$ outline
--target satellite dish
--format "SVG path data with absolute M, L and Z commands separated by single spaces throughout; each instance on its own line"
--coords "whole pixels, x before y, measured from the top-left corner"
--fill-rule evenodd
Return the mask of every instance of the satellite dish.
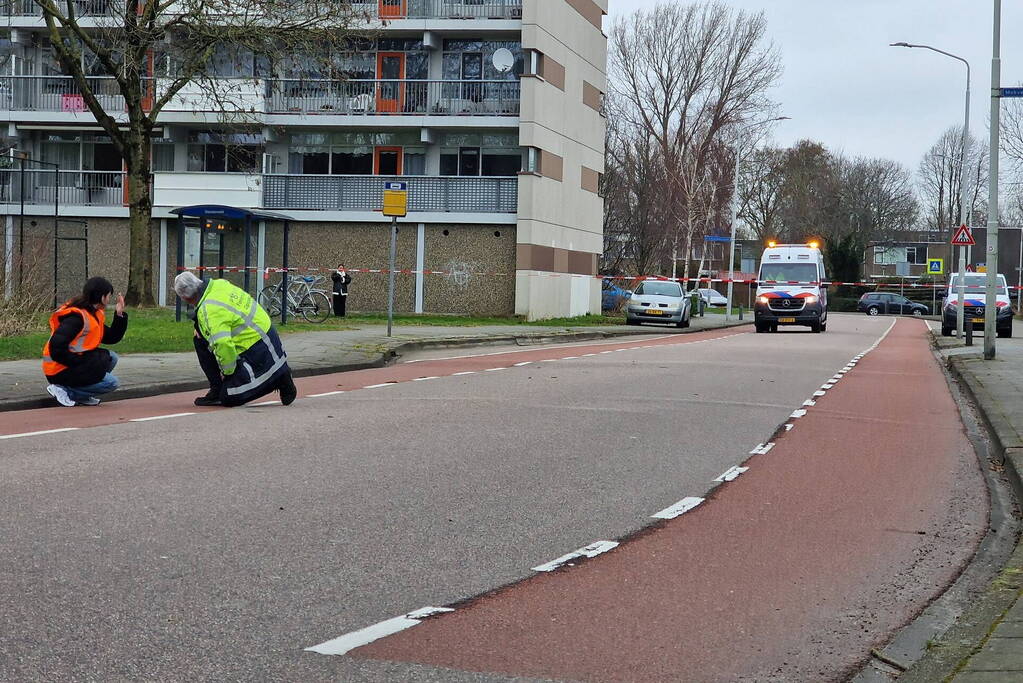
M 498 72 L 502 73 L 508 73 L 514 67 L 515 59 L 513 53 L 506 48 L 500 48 L 494 52 L 492 59 L 493 65 Z

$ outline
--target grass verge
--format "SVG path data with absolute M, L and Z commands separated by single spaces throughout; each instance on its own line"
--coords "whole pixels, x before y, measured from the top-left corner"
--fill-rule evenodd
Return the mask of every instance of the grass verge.
M 187 322 L 175 323 L 173 310 L 158 308 L 129 310 L 129 329 L 125 337 L 114 349 L 119 353 L 155 353 L 186 352 L 192 350 L 192 326 Z M 586 316 L 548 320 L 527 323 L 519 317 L 483 317 L 424 314 L 401 314 L 394 317 L 395 326 L 428 326 L 467 327 L 500 325 L 515 326 L 546 326 L 555 327 L 609 325 L 624 324 L 624 317 L 600 316 Z M 39 317 L 37 331 L 0 338 L 0 361 L 38 359 L 49 336 L 47 326 L 48 314 Z M 289 320 L 286 326 L 278 326 L 278 330 L 285 335 L 298 332 L 344 330 L 356 330 L 362 326 L 383 325 L 387 319 L 386 314 L 370 313 L 356 313 L 341 319 L 332 317 L 320 324 Z

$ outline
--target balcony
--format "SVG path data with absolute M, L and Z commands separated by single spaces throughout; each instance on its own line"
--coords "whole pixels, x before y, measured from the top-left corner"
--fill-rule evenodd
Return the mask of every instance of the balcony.
M 386 20 L 401 19 L 522 19 L 522 0 L 352 0 L 351 5 L 369 14 Z
M 116 171 L 59 171 L 59 182 L 56 198 L 60 206 L 88 206 L 121 207 L 124 203 L 124 174 Z M 19 204 L 23 201 L 28 206 L 52 206 L 55 200 L 54 170 L 27 169 L 23 172 L 17 168 L 0 170 L 0 204 Z
M 0 111 L 34 111 L 78 113 L 88 111 L 77 87 L 70 76 L 1 76 L 0 81 Z M 106 111 L 112 113 L 125 111 L 125 105 L 115 80 L 111 77 L 96 77 L 87 79 L 91 88 Z
M 520 110 L 520 81 L 335 80 L 284 79 L 223 79 L 217 98 L 202 89 L 186 87 L 167 103 L 166 112 L 214 111 L 225 103 L 239 111 L 278 114 L 376 116 L 471 116 L 516 117 Z M 81 113 L 88 111 L 79 90 L 70 76 L 0 76 L 0 111 L 51 112 Z M 94 77 L 88 79 L 89 85 L 106 111 L 113 115 L 126 109 L 114 78 Z M 161 90 L 161 79 L 157 79 L 155 90 Z
M 520 82 L 514 81 L 348 80 L 275 79 L 267 82 L 267 113 L 283 114 L 447 116 L 458 115 L 487 116 L 518 116 L 520 107 Z
M 352 7 L 371 16 L 387 20 L 402 19 L 522 19 L 522 0 L 349 0 Z M 124 10 L 123 2 L 119 3 L 113 0 L 74 0 L 77 15 L 83 17 L 113 17 Z M 0 16 L 11 17 L 38 17 L 42 14 L 39 6 L 32 0 L 0 0 Z
M 467 213 L 517 213 L 518 178 L 510 177 L 350 176 L 328 175 L 265 175 L 263 185 L 263 209 L 367 212 L 381 209 L 383 181 L 405 181 L 408 185 L 408 212 Z

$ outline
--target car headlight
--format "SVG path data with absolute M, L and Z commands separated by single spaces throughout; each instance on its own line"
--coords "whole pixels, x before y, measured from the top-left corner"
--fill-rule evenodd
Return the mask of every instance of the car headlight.
M 814 295 L 810 295 L 810 296 L 805 297 L 805 303 L 808 304 L 814 304 L 818 302 L 818 297 Z
M 758 304 L 760 304 L 767 305 L 769 302 L 769 298 L 765 296 L 758 296 L 756 300 Z

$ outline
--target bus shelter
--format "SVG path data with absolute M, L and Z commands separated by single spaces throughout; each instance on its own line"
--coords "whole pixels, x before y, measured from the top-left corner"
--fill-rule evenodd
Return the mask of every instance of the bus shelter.
M 205 281 L 207 274 L 230 279 L 254 297 L 258 294 L 253 288 L 252 241 L 253 226 L 263 222 L 277 222 L 283 225 L 283 233 L 281 261 L 282 265 L 283 291 L 288 291 L 289 237 L 291 217 L 281 214 L 262 210 L 218 205 L 197 205 L 174 208 L 169 212 L 177 216 L 177 262 L 176 273 L 195 268 L 199 277 Z M 176 297 L 176 320 L 180 322 L 182 315 L 182 300 Z M 287 322 L 287 306 L 281 306 L 281 324 Z M 198 238 L 197 242 L 186 246 L 186 234 Z M 258 288 L 260 281 L 257 277 L 254 284 Z M 229 257 L 238 261 L 227 263 Z

